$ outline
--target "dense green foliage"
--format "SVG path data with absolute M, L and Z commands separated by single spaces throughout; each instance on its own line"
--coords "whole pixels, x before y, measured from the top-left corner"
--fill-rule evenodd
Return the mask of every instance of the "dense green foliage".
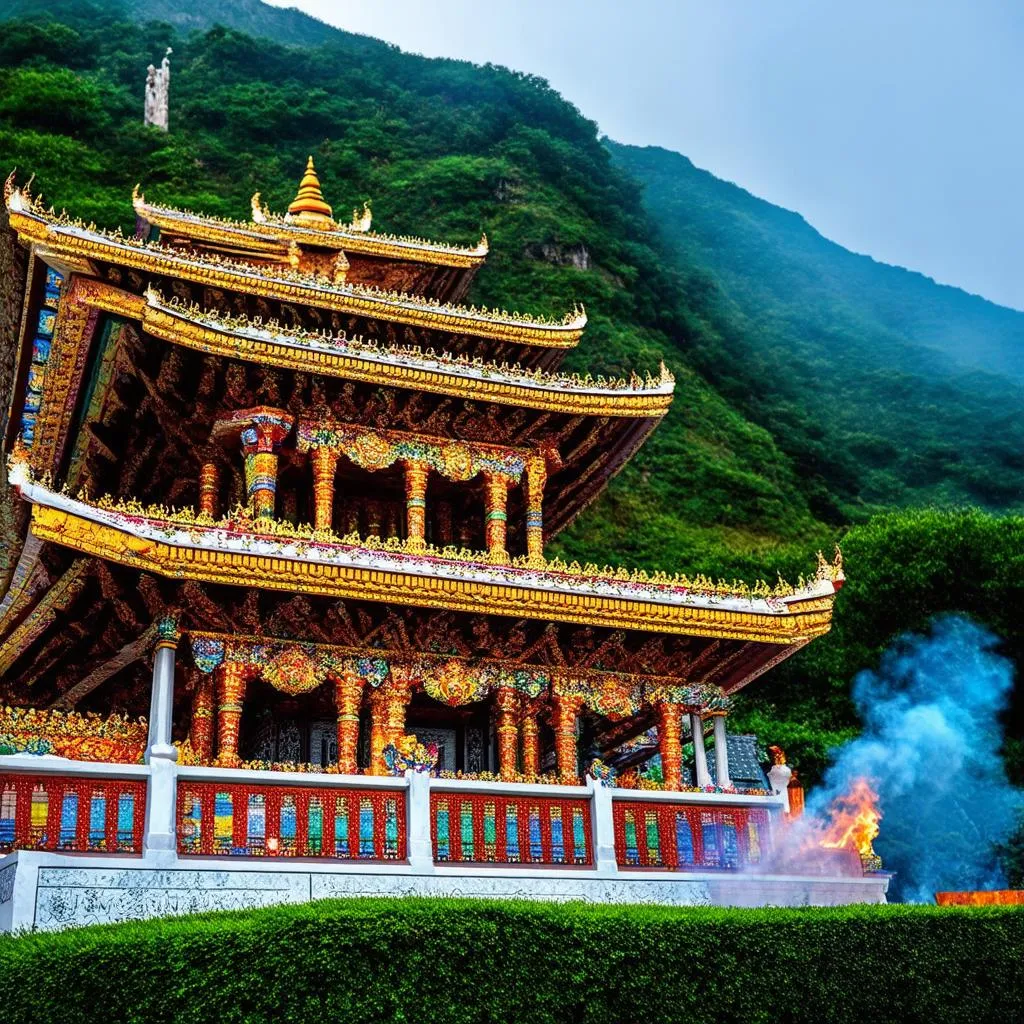
M 104 927 L 0 941 L 0 1000 L 7 1024 L 56 1019 L 69 1024 L 90 1020 L 229 1022 L 395 1021 L 619 1024 L 626 1021 L 661 1022 L 883 1022 L 1008 1021 L 1024 1016 L 1024 989 L 1018 981 L 1024 950 L 1024 912 L 1014 908 L 981 910 L 861 906 L 834 910 L 746 911 L 407 899 L 399 901 L 366 899 Z M 984 948 L 984 958 L 964 954 Z
M 329 200 L 339 212 L 371 196 L 380 229 L 472 242 L 486 229 L 493 252 L 473 289 L 472 301 L 555 314 L 584 301 L 591 323 L 572 366 L 618 374 L 667 362 L 679 380 L 673 410 L 606 496 L 557 541 L 561 554 L 600 564 L 610 561 L 751 577 L 806 571 L 813 550 L 842 535 L 850 582 L 838 601 L 835 630 L 754 686 L 738 717 L 767 741 L 781 742 L 809 781 L 819 774 L 829 747 L 858 728 L 847 694 L 850 680 L 900 631 L 919 628 L 937 610 L 966 612 L 995 629 L 1018 664 L 1021 656 L 1021 520 L 975 511 L 907 511 L 866 518 L 873 508 L 932 500 L 975 500 L 996 509 L 1019 505 L 1024 472 L 1020 391 L 977 366 L 1015 373 L 1023 316 L 826 243 L 799 218 L 696 169 L 680 155 L 601 144 L 595 126 L 539 79 L 501 69 L 421 57 L 247 0 L 218 4 L 92 4 L 85 0 L 16 0 L 0 35 L 0 167 L 32 172 L 48 199 L 100 224 L 133 227 L 129 191 L 138 180 L 151 199 L 239 217 L 256 189 L 277 210 L 291 200 L 306 153 L 314 151 Z M 174 46 L 170 134 L 141 124 L 144 68 Z M 220 28 L 189 37 L 169 24 L 138 24 L 141 12 L 156 12 L 184 28 L 207 28 L 214 17 L 275 41 Z M 1008 749 L 1016 776 L 1024 774 L 1023 746 L 1014 738 Z M 626 171 L 644 178 L 650 217 L 636 203 L 638 188 Z M 1014 737 L 1024 734 L 1019 706 L 1012 719 Z M 322 44 L 285 49 L 278 41 Z
M 823 238 L 798 215 L 772 205 L 696 167 L 684 156 L 653 147 L 643 149 L 608 143 L 619 164 L 642 181 L 645 204 L 659 228 L 664 245 L 684 266 L 708 275 L 717 289 L 716 337 L 698 336 L 690 359 L 740 411 L 767 427 L 804 473 L 825 478 L 831 496 L 849 515 L 881 505 L 970 500 L 993 508 L 1020 507 L 1024 499 L 1024 315 L 908 271 L 856 255 Z
M 999 651 L 1018 665 L 1024 664 L 1024 627 L 1019 610 L 1024 607 L 1024 516 L 999 517 L 976 510 L 923 510 L 892 511 L 851 529 L 842 540 L 848 581 L 840 595 L 833 630 L 763 679 L 745 702 L 739 718 L 747 727 L 795 752 L 794 765 L 813 781 L 824 767 L 829 747 L 849 737 L 858 724 L 848 697 L 851 678 L 862 668 L 876 668 L 883 650 L 901 633 L 924 630 L 935 614 L 962 613 L 985 625 L 1003 640 Z M 1008 722 L 1010 729 L 1008 767 L 1017 782 L 1024 782 L 1024 755 L 1016 738 L 1024 734 L 1024 701 L 1019 688 Z

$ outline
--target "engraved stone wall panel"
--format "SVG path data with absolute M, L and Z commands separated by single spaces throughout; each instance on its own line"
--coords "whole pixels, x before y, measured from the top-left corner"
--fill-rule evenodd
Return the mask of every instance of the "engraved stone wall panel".
M 176 870 L 76 868 L 43 868 L 39 870 L 35 927 L 47 929 L 221 910 L 249 909 L 283 903 L 305 902 L 310 898 L 309 873 L 277 872 L 236 872 L 205 870 Z

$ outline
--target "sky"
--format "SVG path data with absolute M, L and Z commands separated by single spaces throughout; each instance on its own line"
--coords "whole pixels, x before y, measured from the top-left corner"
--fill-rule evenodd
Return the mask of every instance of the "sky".
M 778 205 L 797 211 L 828 238 L 883 261 L 907 267 L 1024 310 L 1024 127 L 1021 115 L 1024 81 L 1024 2 L 1015 0 L 616 0 L 278 0 L 276 6 L 295 6 L 339 27 L 384 39 L 412 52 L 503 65 L 542 76 L 614 140 L 639 145 L 660 145 Z

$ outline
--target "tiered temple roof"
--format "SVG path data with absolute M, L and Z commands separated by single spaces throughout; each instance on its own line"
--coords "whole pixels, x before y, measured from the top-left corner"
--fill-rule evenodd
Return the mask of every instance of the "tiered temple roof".
M 139 234 L 132 239 L 57 215 L 10 181 L 4 191 L 11 231 L 29 252 L 5 449 L 11 453 L 8 572 L 0 608 L 0 673 L 7 698 L 21 704 L 143 712 L 148 700 L 148 658 L 157 621 L 169 616 L 192 641 L 193 668 L 203 673 L 203 649 L 256 651 L 261 644 L 293 645 L 298 663 L 330 667 L 361 652 L 384 660 L 395 680 L 412 678 L 417 664 L 431 696 L 435 671 L 477 673 L 467 691 L 476 701 L 495 691 L 500 673 L 523 672 L 551 687 L 561 744 L 582 705 L 596 749 L 607 756 L 657 723 L 662 704 L 720 713 L 728 696 L 829 628 L 842 563 L 821 561 L 812 580 L 770 588 L 560 563 L 545 556 L 543 546 L 597 496 L 658 423 L 671 403 L 674 382 L 667 371 L 619 380 L 557 373 L 557 361 L 581 338 L 587 318 L 578 308 L 555 320 L 458 304 L 488 247 L 461 248 L 373 234 L 368 209 L 339 226 L 310 161 L 289 214 L 278 218 L 254 201 L 252 221 L 236 223 L 157 206 L 135 195 Z M 194 676 L 175 692 L 181 722 L 200 684 Z M 416 696 L 409 714 L 439 714 Z

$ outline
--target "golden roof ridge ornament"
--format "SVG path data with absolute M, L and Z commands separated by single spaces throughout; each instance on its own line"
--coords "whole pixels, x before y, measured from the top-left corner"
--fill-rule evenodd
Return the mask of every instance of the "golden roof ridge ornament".
M 372 212 L 370 204 L 370 200 L 365 200 L 361 211 L 357 208 L 353 208 L 351 224 L 348 226 L 348 230 L 360 233 L 366 233 L 370 232 L 372 224 Z
M 325 201 L 312 155 L 310 155 L 295 199 L 289 206 L 285 218 L 286 222 L 302 226 L 327 230 L 333 230 L 336 226 L 333 217 L 332 207 Z
M 261 193 L 258 191 L 253 194 L 250 201 L 251 205 L 251 218 L 253 223 L 264 224 L 268 222 L 267 212 L 261 204 Z

